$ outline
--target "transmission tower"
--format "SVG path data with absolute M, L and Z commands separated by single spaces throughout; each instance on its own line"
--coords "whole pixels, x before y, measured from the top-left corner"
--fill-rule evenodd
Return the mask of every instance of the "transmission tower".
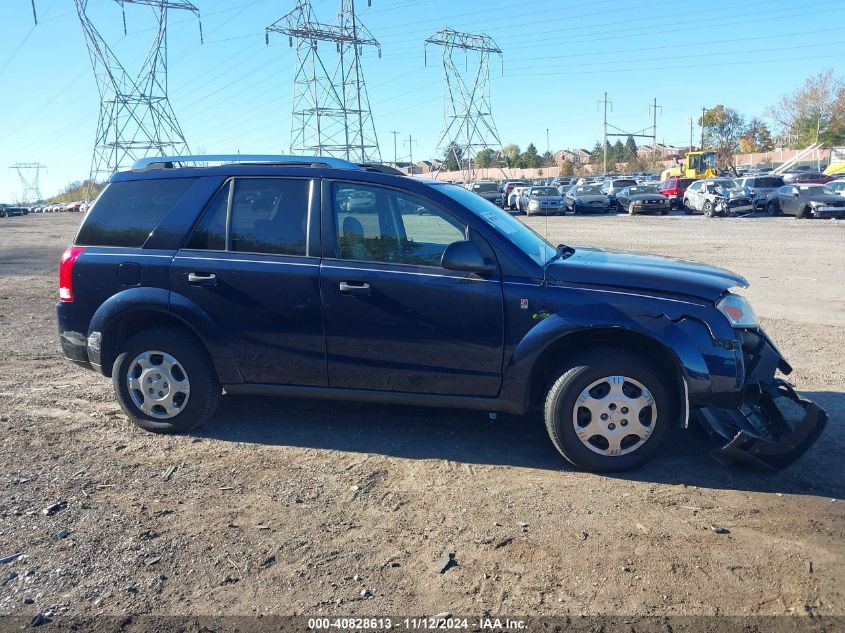
M 38 163 L 16 163 L 8 168 L 15 169 L 21 181 L 22 187 L 22 193 L 21 202 L 25 203 L 36 202 L 42 199 L 39 182 L 41 169 L 46 171 L 46 166 Z M 33 173 L 32 177 L 27 175 Z
M 437 157 L 443 156 L 448 147 L 456 159 L 466 182 L 476 178 L 475 156 L 481 151 L 489 149 L 496 151 L 501 150 L 501 142 L 492 117 L 490 91 L 489 62 L 490 54 L 502 55 L 502 51 L 489 35 L 462 33 L 445 27 L 425 40 L 427 61 L 427 48 L 428 44 L 443 47 L 442 59 L 445 87 L 445 115 L 444 128 L 435 149 Z M 455 58 L 459 51 L 463 51 L 464 71 L 459 68 Z M 470 67 L 470 54 L 473 62 Z
M 361 61 L 363 46 L 374 46 L 381 57 L 381 48 L 377 40 L 357 19 L 353 0 L 341 0 L 336 24 L 326 24 L 315 21 L 310 0 L 297 0 L 294 9 L 266 28 L 265 40 L 268 45 L 271 32 L 287 35 L 290 47 L 296 45 L 297 65 L 294 82 L 290 152 L 296 154 L 309 154 L 335 157 L 363 163 L 381 162 L 381 156 L 365 83 Z M 318 50 L 319 42 L 330 42 L 334 44 L 328 52 Z
M 188 0 L 114 0 L 123 9 L 123 27 L 126 34 L 125 4 L 144 5 L 151 6 L 157 25 L 149 51 L 136 75 L 130 74 L 87 15 L 88 0 L 74 0 L 88 48 L 101 100 L 90 177 L 93 182 L 107 178 L 116 170 L 127 168 L 137 159 L 151 155 L 180 155 L 188 152 L 188 145 L 170 104 L 167 91 L 167 16 L 170 9 L 191 11 L 199 19 L 199 10 Z M 202 43 L 202 30 L 200 22 L 200 40 Z

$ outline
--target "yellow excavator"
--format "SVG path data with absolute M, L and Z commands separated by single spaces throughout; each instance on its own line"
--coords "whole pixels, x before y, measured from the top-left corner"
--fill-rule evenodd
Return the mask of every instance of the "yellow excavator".
M 663 171 L 661 175 L 661 181 L 664 181 L 670 177 L 675 176 L 698 179 L 715 177 L 719 175 L 719 171 L 716 165 L 716 152 L 710 151 L 693 151 L 687 153 L 683 160 L 676 165 Z

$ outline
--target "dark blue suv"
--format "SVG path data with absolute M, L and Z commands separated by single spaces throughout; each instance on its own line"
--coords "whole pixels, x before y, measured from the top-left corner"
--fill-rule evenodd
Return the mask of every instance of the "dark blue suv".
M 759 325 L 749 304 L 728 288 L 748 285 L 729 271 L 693 263 L 565 246 L 553 247 L 511 215 L 463 187 L 384 173 L 383 169 L 328 158 L 218 156 L 145 159 L 128 172 L 115 174 L 86 217 L 61 262 L 58 327 L 65 356 L 110 377 L 122 408 L 137 425 L 155 432 L 181 432 L 193 429 L 211 418 L 222 394 L 266 394 L 452 407 L 519 414 L 542 410 L 551 441 L 571 463 L 588 470 L 615 471 L 635 467 L 654 455 L 672 427 L 686 427 L 693 416 L 720 442 L 719 456 L 774 468 L 788 465 L 811 445 L 826 424 L 826 414 L 774 375 L 792 370 Z

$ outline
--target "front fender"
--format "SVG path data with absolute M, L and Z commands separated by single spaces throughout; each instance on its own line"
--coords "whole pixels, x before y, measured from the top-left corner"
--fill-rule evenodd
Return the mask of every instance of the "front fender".
M 635 313 L 627 312 L 608 304 L 571 306 L 565 312 L 549 315 L 529 331 L 518 343 L 505 367 L 502 399 L 526 403 L 530 394 L 532 373 L 546 350 L 566 348 L 566 339 L 595 334 L 606 334 L 615 338 L 627 334 L 649 341 L 674 360 L 691 399 L 702 393 L 709 393 L 712 386 L 711 370 L 701 349 L 703 337 L 712 340 L 706 326 L 694 319 L 684 318 L 674 321 L 660 311 L 645 310 Z M 725 351 L 727 365 L 733 360 L 733 354 Z M 735 370 L 730 370 L 731 377 L 735 380 Z

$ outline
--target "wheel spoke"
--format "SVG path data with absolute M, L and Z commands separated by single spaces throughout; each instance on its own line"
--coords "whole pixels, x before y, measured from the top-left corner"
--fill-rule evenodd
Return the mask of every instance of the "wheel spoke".
M 610 433 L 603 435 L 608 442 L 608 447 L 606 451 L 607 455 L 619 455 L 622 451 L 621 442 L 624 436 L 623 434 L 617 432 L 613 433 Z

